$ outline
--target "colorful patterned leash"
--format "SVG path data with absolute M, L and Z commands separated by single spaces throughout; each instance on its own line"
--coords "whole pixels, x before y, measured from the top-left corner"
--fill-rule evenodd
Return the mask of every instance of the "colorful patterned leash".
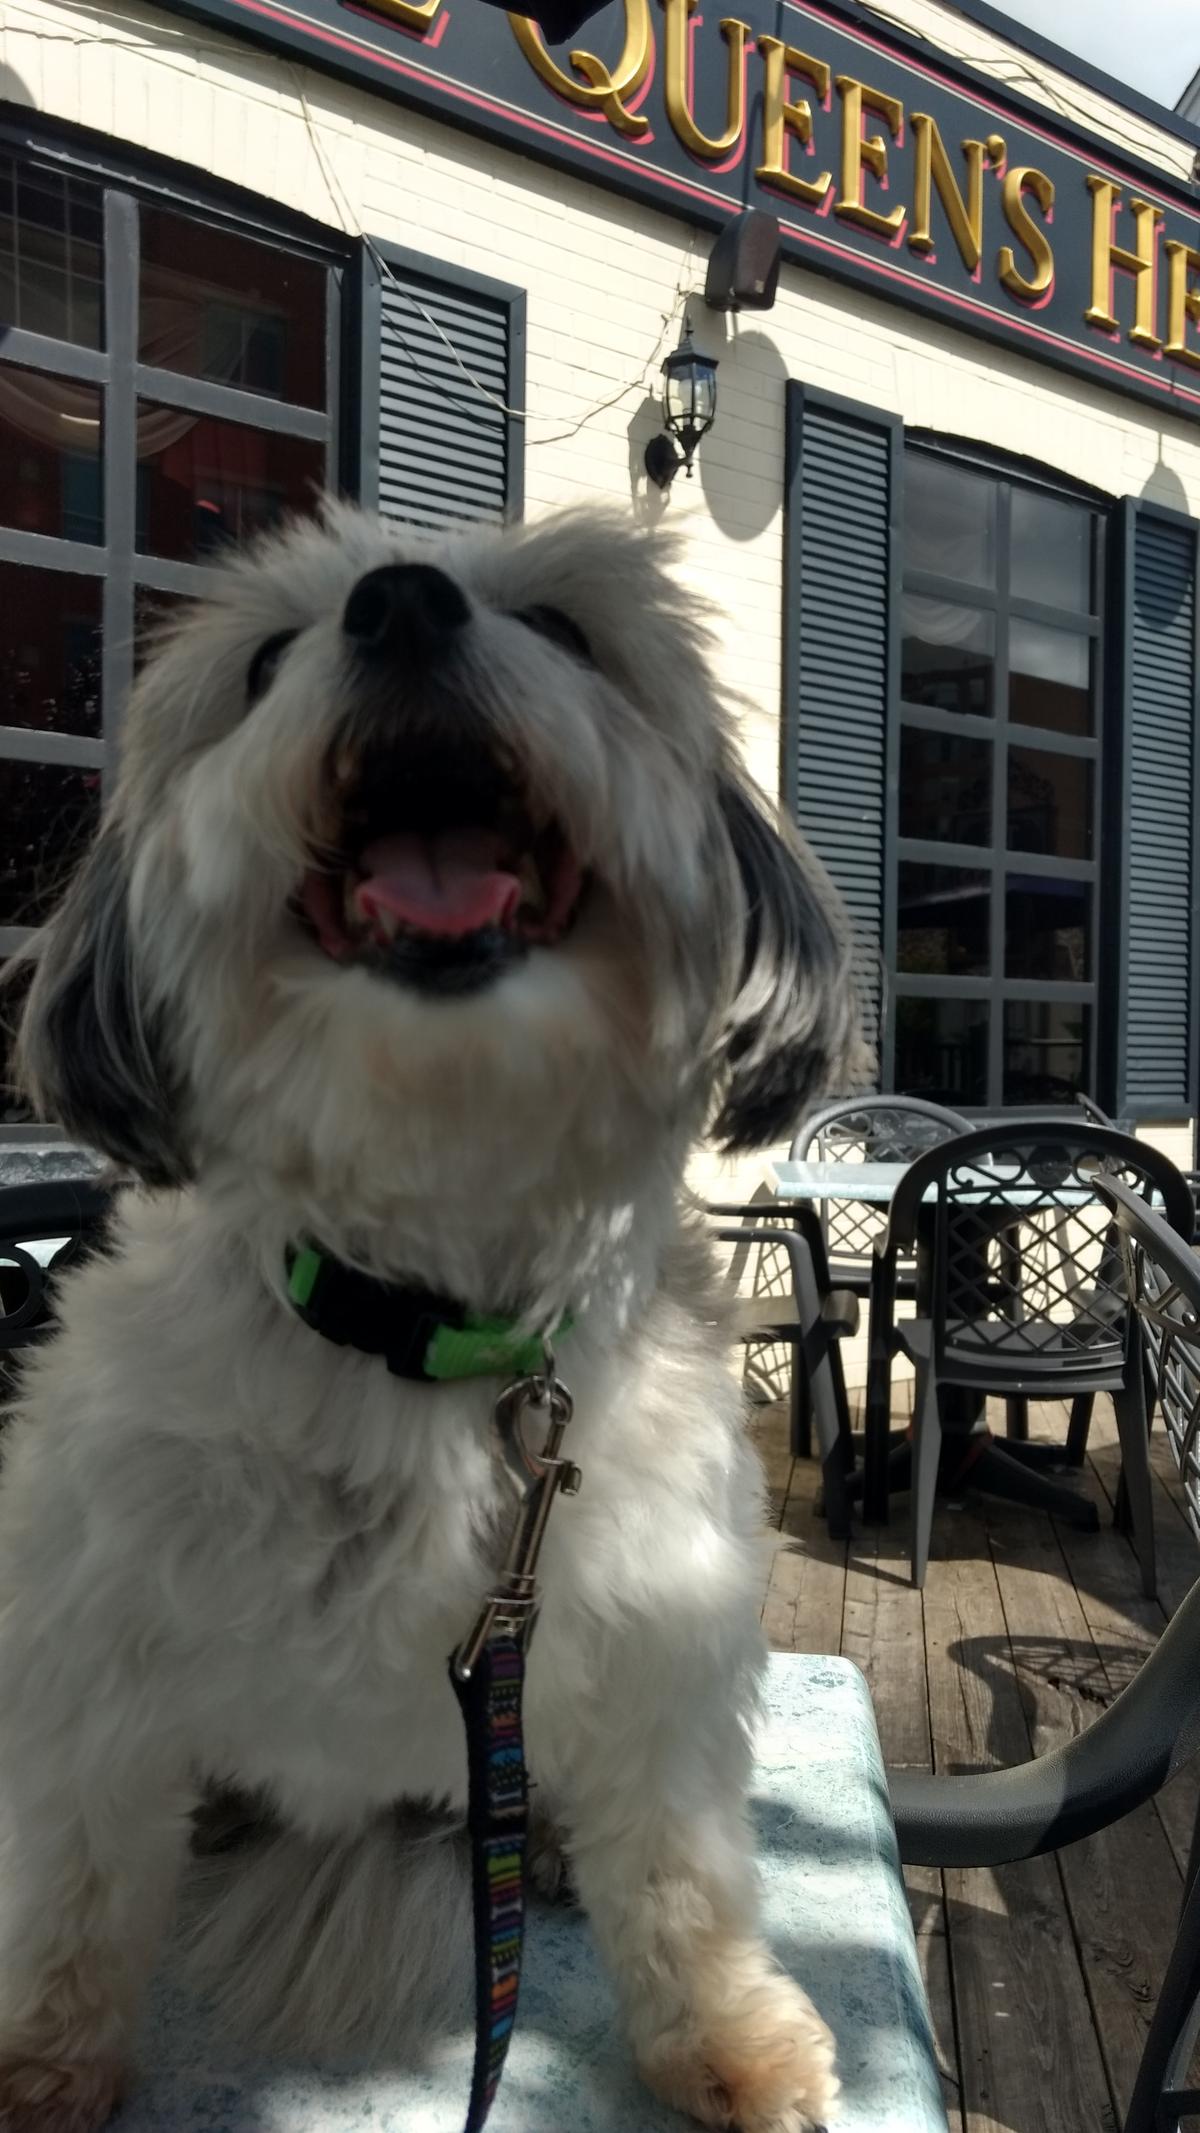
M 466 2133 L 481 2133 L 499 2086 L 517 2011 L 524 1926 L 524 1871 L 528 1829 L 528 1786 L 522 1732 L 522 1697 L 526 1647 L 536 1613 L 536 1566 L 552 1502 L 559 1489 L 576 1494 L 580 1484 L 579 1469 L 560 1456 L 562 1437 L 574 1409 L 570 1393 L 556 1378 L 552 1354 L 547 1347 L 545 1372 L 513 1380 L 500 1394 L 494 1412 L 505 1471 L 518 1496 L 517 1514 L 502 1569 L 471 1632 L 450 1660 L 450 1676 L 462 1711 L 467 1738 L 476 1980 L 476 2042 Z M 522 1426 L 529 1413 L 548 1416 L 547 1437 L 540 1453 L 529 1449 Z

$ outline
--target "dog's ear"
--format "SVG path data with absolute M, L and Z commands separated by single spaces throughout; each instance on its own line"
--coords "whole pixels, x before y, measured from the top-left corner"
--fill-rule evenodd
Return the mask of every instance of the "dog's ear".
M 765 1147 L 786 1136 L 812 1101 L 822 1093 L 849 1091 L 870 1078 L 871 1063 L 860 1039 L 856 992 L 851 970 L 849 927 L 831 884 L 806 846 L 785 825 L 774 825 L 750 787 L 734 774 L 720 780 L 719 809 L 741 883 L 744 905 L 744 934 L 740 982 L 728 1022 L 725 1043 L 726 1085 L 713 1132 L 724 1153 L 737 1154 Z
M 117 831 L 110 823 L 100 833 L 35 948 L 35 969 L 17 1043 L 18 1072 L 38 1111 L 156 1187 L 185 1183 L 192 1168 L 180 1135 L 180 1093 L 166 1059 L 158 1019 L 139 993 L 129 924 L 127 867 Z

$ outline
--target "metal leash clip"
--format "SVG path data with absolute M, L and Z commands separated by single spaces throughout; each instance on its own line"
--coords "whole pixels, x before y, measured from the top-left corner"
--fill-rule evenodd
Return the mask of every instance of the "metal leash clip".
M 579 1492 L 581 1477 L 579 1468 L 559 1455 L 563 1434 L 574 1410 L 571 1394 L 556 1376 L 553 1355 L 547 1347 L 545 1372 L 519 1377 L 504 1388 L 497 1399 L 494 1411 L 505 1473 L 517 1496 L 517 1512 L 503 1564 L 476 1622 L 454 1656 L 453 1670 L 459 1680 L 468 1681 L 488 1640 L 497 1631 L 524 1642 L 530 1631 L 536 1606 L 536 1567 L 552 1503 L 559 1489 L 570 1496 Z M 529 1412 L 545 1411 L 549 1418 L 546 1438 L 540 1453 L 530 1448 L 523 1425 Z

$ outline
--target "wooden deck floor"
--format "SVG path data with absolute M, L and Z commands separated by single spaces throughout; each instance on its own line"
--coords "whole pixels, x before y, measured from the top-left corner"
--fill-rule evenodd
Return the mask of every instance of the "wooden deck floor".
M 1129 1679 L 1200 1570 L 1200 1554 L 1179 1506 L 1173 1468 L 1160 1435 L 1155 1459 L 1160 1603 L 1144 1600 L 1132 1552 L 1110 1523 L 1119 1463 L 1109 1403 L 1098 1400 L 1088 1470 L 1077 1479 L 1101 1507 L 1101 1534 L 1082 1535 L 1039 1514 L 970 1497 L 963 1508 L 939 1505 L 925 1593 L 908 1584 L 906 1502 L 899 1501 L 887 1530 L 860 1530 L 848 1545 L 832 1543 L 813 1509 L 815 1467 L 787 1456 L 786 1419 L 780 1409 L 761 1409 L 755 1430 L 766 1463 L 777 1533 L 763 1622 L 776 1648 L 844 1654 L 859 1663 L 869 1680 L 888 1764 L 952 1772 L 1015 1763 L 1081 1732 Z M 1158 1799 L 1111 1831 L 1052 1858 L 994 1871 L 907 1870 L 910 1899 L 935 2026 L 952 2133 L 1111 2133 L 1120 2126 L 1173 1933 L 1196 1801 L 1198 1777 L 1189 1769 Z M 1033 1408 L 1030 1434 L 1065 1436 L 1066 1412 Z

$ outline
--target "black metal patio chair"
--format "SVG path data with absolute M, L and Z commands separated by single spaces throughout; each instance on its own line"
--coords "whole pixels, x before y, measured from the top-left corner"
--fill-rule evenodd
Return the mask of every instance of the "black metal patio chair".
M 716 1241 L 735 1247 L 727 1272 L 730 1320 L 734 1337 L 745 1346 L 780 1343 L 791 1348 L 791 1412 L 790 1445 L 792 1456 L 807 1456 L 814 1427 L 821 1466 L 825 1515 L 831 1536 L 842 1539 L 849 1533 L 848 1476 L 854 1461 L 847 1396 L 839 1349 L 839 1341 L 857 1331 L 860 1305 L 852 1292 L 831 1287 L 817 1241 L 794 1227 L 763 1223 L 761 1207 L 734 1210 L 745 1218 L 737 1224 L 720 1220 L 711 1233 Z M 739 1292 L 747 1253 L 764 1249 L 782 1254 L 791 1280 L 783 1292 L 744 1297 Z
M 889 1771 L 889 1787 L 903 1862 L 945 1868 L 993 1867 L 1055 1851 L 1113 1825 L 1160 1791 L 1200 1748 L 1200 1586 L 1196 1582 L 1136 1676 L 1089 1728 L 1066 1745 L 1019 1767 L 956 1777 Z M 1107 1172 L 1095 1178 L 1095 1190 L 1113 1216 L 1141 1351 L 1182 1482 L 1192 1529 L 1200 1535 L 1200 1263 L 1185 1241 L 1127 1184 Z M 1200 2090 L 1188 2082 L 1200 2021 L 1200 1816 L 1190 1850 L 1177 1931 L 1124 2120 L 1123 2133 L 1179 2133 L 1180 2120 L 1200 2117 Z
M 1095 1506 L 1036 1471 L 1065 1461 L 1065 1447 L 994 1442 L 979 1420 L 987 1396 L 1065 1401 L 1108 1391 L 1116 1409 L 1133 1537 L 1147 1595 L 1156 1589 L 1145 1398 L 1111 1212 L 1095 1186 L 1102 1175 L 1123 1179 L 1146 1199 L 1158 1194 L 1174 1232 L 1190 1240 L 1193 1203 L 1186 1183 L 1167 1157 L 1146 1143 L 1084 1121 L 1041 1120 L 987 1126 L 927 1151 L 910 1166 L 896 1191 L 874 1260 L 869 1347 L 864 1494 L 875 1516 L 887 1505 L 891 1359 L 901 1353 L 914 1364 L 916 1380 L 910 1461 L 913 1582 L 924 1584 L 943 1441 L 943 1397 L 951 1395 L 954 1435 L 946 1428 L 945 1479 L 1054 1512 L 1075 1524 L 1095 1529 Z M 916 1317 L 896 1319 L 897 1266 L 915 1252 L 921 1257 Z
M 15 1375 L 12 1360 L 18 1351 L 36 1341 L 53 1321 L 55 1276 L 101 1245 L 118 1183 L 108 1175 L 92 1179 L 50 1180 L 0 1187 L 0 1401 L 10 1391 Z
M 828 1163 L 908 1163 L 929 1148 L 970 1130 L 970 1121 L 955 1112 L 920 1099 L 898 1096 L 867 1096 L 840 1100 L 809 1116 L 794 1139 L 789 1152 L 792 1160 L 816 1160 Z M 819 1217 L 832 1280 L 864 1297 L 869 1294 L 873 1248 L 886 1228 L 888 1209 L 877 1203 L 832 1198 L 819 1203 Z M 897 1269 L 897 1294 L 915 1296 L 915 1263 Z

